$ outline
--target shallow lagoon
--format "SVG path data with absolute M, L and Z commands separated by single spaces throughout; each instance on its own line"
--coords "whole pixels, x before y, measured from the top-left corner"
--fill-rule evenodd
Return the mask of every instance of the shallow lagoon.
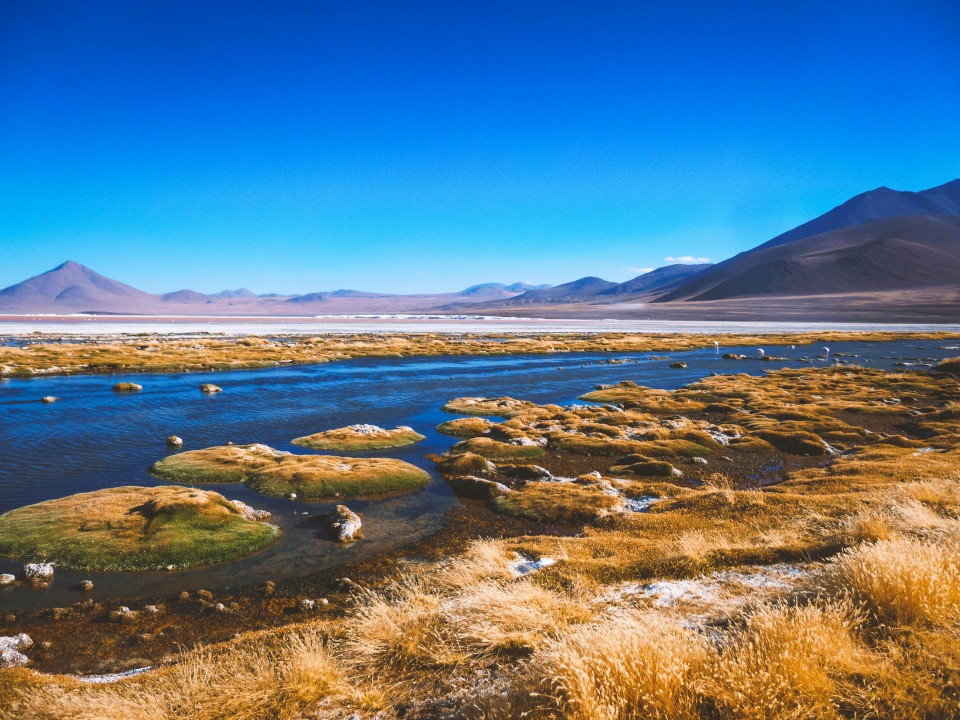
M 712 348 L 670 355 L 670 360 L 650 360 L 650 354 L 591 353 L 505 356 L 470 356 L 399 359 L 362 359 L 326 364 L 228 372 L 123 376 L 144 386 L 143 392 L 121 396 L 110 391 L 116 376 L 58 377 L 0 381 L 0 512 L 43 500 L 105 487 L 160 484 L 145 468 L 168 452 L 164 439 L 173 433 L 185 438 L 184 450 L 220 444 L 262 442 L 283 450 L 310 452 L 289 444 L 291 439 L 320 430 L 367 422 L 387 427 L 410 425 L 427 437 L 418 445 L 364 455 L 397 457 L 434 472 L 424 453 L 442 452 L 457 440 L 434 432 L 434 426 L 454 416 L 439 410 L 444 401 L 461 395 L 510 396 L 541 402 L 569 403 L 597 384 L 628 380 L 670 390 L 714 372 L 761 372 L 783 366 L 800 366 L 796 359 L 820 353 L 820 346 L 769 349 L 768 353 L 793 358 L 789 363 L 723 360 Z M 345 548 L 326 540 L 321 525 L 308 517 L 328 511 L 332 503 L 301 503 L 263 497 L 241 485 L 204 486 L 274 513 L 283 531 L 280 541 L 260 553 L 231 563 L 179 572 L 87 573 L 59 570 L 53 586 L 41 592 L 18 586 L 0 591 L 0 608 L 59 606 L 81 597 L 72 587 L 85 576 L 95 580 L 94 598 L 162 594 L 205 587 L 212 589 L 327 571 L 333 573 L 345 562 L 369 557 L 427 536 L 439 528 L 445 511 L 459 502 L 436 474 L 430 487 L 406 496 L 350 501 L 348 506 L 364 515 L 366 540 Z M 937 342 L 835 343 L 830 350 L 860 357 L 842 359 L 892 369 L 895 362 L 952 357 L 960 353 Z M 197 387 L 206 381 L 222 386 L 222 394 L 204 396 Z M 19 562 L 0 559 L 0 573 L 19 568 Z M 752 347 L 724 347 L 722 351 L 754 355 Z M 39 401 L 45 395 L 60 396 L 61 401 L 47 406 Z M 612 358 L 636 360 L 627 364 L 598 364 Z M 669 368 L 669 362 L 683 359 L 686 369 Z

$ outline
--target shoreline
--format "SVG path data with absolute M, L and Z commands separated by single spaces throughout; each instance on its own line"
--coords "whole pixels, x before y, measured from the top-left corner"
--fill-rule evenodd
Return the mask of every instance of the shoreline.
M 131 374 L 213 372 L 291 365 L 305 365 L 361 358 L 392 358 L 604 352 L 609 353 L 659 353 L 680 352 L 716 345 L 718 352 L 729 346 L 761 344 L 772 346 L 807 345 L 812 343 L 891 341 L 897 340 L 950 342 L 960 340 L 960 331 L 897 332 L 886 330 L 866 330 L 851 332 L 826 330 L 790 333 L 779 332 L 744 334 L 592 332 L 544 333 L 357 333 L 346 336 L 331 333 L 311 336 L 271 334 L 269 339 L 257 336 L 231 337 L 214 336 L 169 338 L 160 336 L 93 336 L 85 342 L 66 342 L 61 336 L 31 335 L 31 343 L 0 345 L 0 378 L 24 379 L 68 375 Z

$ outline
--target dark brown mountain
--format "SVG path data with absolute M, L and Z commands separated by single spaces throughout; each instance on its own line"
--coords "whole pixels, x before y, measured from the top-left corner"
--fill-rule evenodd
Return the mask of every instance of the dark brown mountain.
M 683 264 L 675 264 L 662 267 L 651 271 L 603 291 L 598 294 L 598 299 L 614 298 L 618 301 L 623 300 L 625 295 L 643 295 L 667 292 L 688 282 L 694 277 L 712 267 L 711 263 L 693 265 Z
M 787 245 L 801 239 L 878 220 L 897 217 L 939 215 L 960 216 L 960 179 L 919 192 L 897 191 L 884 186 L 858 195 L 816 218 L 784 233 L 754 248 L 715 265 L 713 269 L 694 278 L 690 282 L 659 298 L 659 302 L 691 299 L 710 294 L 709 290 L 721 282 L 725 282 L 742 267 L 741 263 L 754 254 L 778 246 Z M 836 288 L 836 292 L 842 292 L 844 288 Z
M 954 287 L 960 285 L 960 217 L 944 215 L 917 215 L 877 220 L 776 245 L 766 244 L 721 264 L 661 299 L 703 301 L 762 296 L 795 296 Z
M 514 297 L 496 303 L 496 307 L 513 307 L 517 306 L 583 302 L 593 298 L 602 292 L 617 287 L 618 284 L 597 277 L 589 276 L 567 283 L 544 289 L 531 290 Z M 492 303 L 484 303 L 483 306 L 492 305 Z

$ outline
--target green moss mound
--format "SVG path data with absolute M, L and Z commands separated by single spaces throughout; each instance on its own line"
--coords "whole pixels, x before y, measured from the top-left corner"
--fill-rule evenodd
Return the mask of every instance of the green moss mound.
M 413 491 L 429 484 L 431 476 L 423 470 L 403 461 L 387 458 L 356 458 L 315 455 L 298 455 L 279 451 L 263 444 L 220 446 L 171 455 L 151 466 L 150 473 L 164 480 L 184 484 L 241 482 L 263 494 L 276 497 L 285 497 L 294 492 L 299 499 L 313 500 L 359 497 L 378 494 Z
M 110 571 L 128 571 L 165 568 L 170 565 L 182 568 L 228 561 L 250 554 L 270 544 L 280 532 L 274 526 L 246 519 L 235 506 L 218 493 L 181 487 L 148 487 L 127 486 L 78 494 L 17 509 L 0 516 L 0 554 L 29 562 L 44 561 L 75 569 Z
M 426 438 L 406 425 L 389 430 L 372 425 L 356 425 L 347 427 L 329 430 L 294 439 L 291 444 L 318 450 L 347 451 L 357 451 L 387 449 L 412 445 Z

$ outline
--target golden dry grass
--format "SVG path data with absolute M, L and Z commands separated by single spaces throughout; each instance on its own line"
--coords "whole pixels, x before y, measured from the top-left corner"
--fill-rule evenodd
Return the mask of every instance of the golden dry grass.
M 123 372 L 173 372 L 268 367 L 283 364 L 321 363 L 359 357 L 408 357 L 413 356 L 543 354 L 559 352 L 676 352 L 701 348 L 715 340 L 722 345 L 781 345 L 851 341 L 927 340 L 942 341 L 959 338 L 951 333 L 817 332 L 754 337 L 723 334 L 706 338 L 702 335 L 615 333 L 466 334 L 454 335 L 444 333 L 328 335 L 309 338 L 294 336 L 269 339 L 256 337 L 233 339 L 206 337 L 176 340 L 156 336 L 92 343 L 42 342 L 42 336 L 34 343 L 22 347 L 0 346 L 0 376 L 30 376 L 38 374 L 114 373 Z
M 715 720 L 901 718 L 930 720 L 960 717 L 960 576 L 956 559 L 960 534 L 960 436 L 956 426 L 960 384 L 944 372 L 891 374 L 851 368 L 771 372 L 766 377 L 714 376 L 672 393 L 655 393 L 636 412 L 523 405 L 500 428 L 497 437 L 557 438 L 561 435 L 699 447 L 722 406 L 724 432 L 747 434 L 753 452 L 777 452 L 755 435 L 777 428 L 813 433 L 850 451 L 794 470 L 787 481 L 765 489 L 743 489 L 711 470 L 698 487 L 611 477 L 589 482 L 529 482 L 498 501 L 547 519 L 585 517 L 591 522 L 574 536 L 538 534 L 476 543 L 460 556 L 413 567 L 358 595 L 342 617 L 315 628 L 266 633 L 258 646 L 235 641 L 216 656 L 190 652 L 178 666 L 211 688 L 211 702 L 196 700 L 195 683 L 170 669 L 107 688 L 79 687 L 70 682 L 16 673 L 14 683 L 30 692 L 11 691 L 0 674 L 0 695 L 24 717 L 96 717 L 100 707 L 122 707 L 118 714 L 210 720 L 231 711 L 240 717 L 342 717 L 354 711 L 389 718 L 463 717 L 598 720 L 667 718 Z M 763 602 L 734 602 L 719 570 L 803 561 L 803 572 L 787 590 L 756 592 Z M 707 619 L 695 613 L 696 602 L 660 607 L 647 600 L 608 600 L 625 583 L 635 586 L 682 577 L 690 586 L 717 590 Z M 519 579 L 509 565 L 515 553 L 558 562 Z M 646 512 L 620 513 L 602 505 L 630 497 L 660 497 Z M 295 649 L 294 637 L 320 638 L 303 657 Z M 298 671 L 284 669 L 284 652 L 297 658 Z M 750 594 L 749 581 L 728 586 Z M 698 420 L 698 405 L 715 417 Z M 671 417 L 683 405 L 689 416 Z

